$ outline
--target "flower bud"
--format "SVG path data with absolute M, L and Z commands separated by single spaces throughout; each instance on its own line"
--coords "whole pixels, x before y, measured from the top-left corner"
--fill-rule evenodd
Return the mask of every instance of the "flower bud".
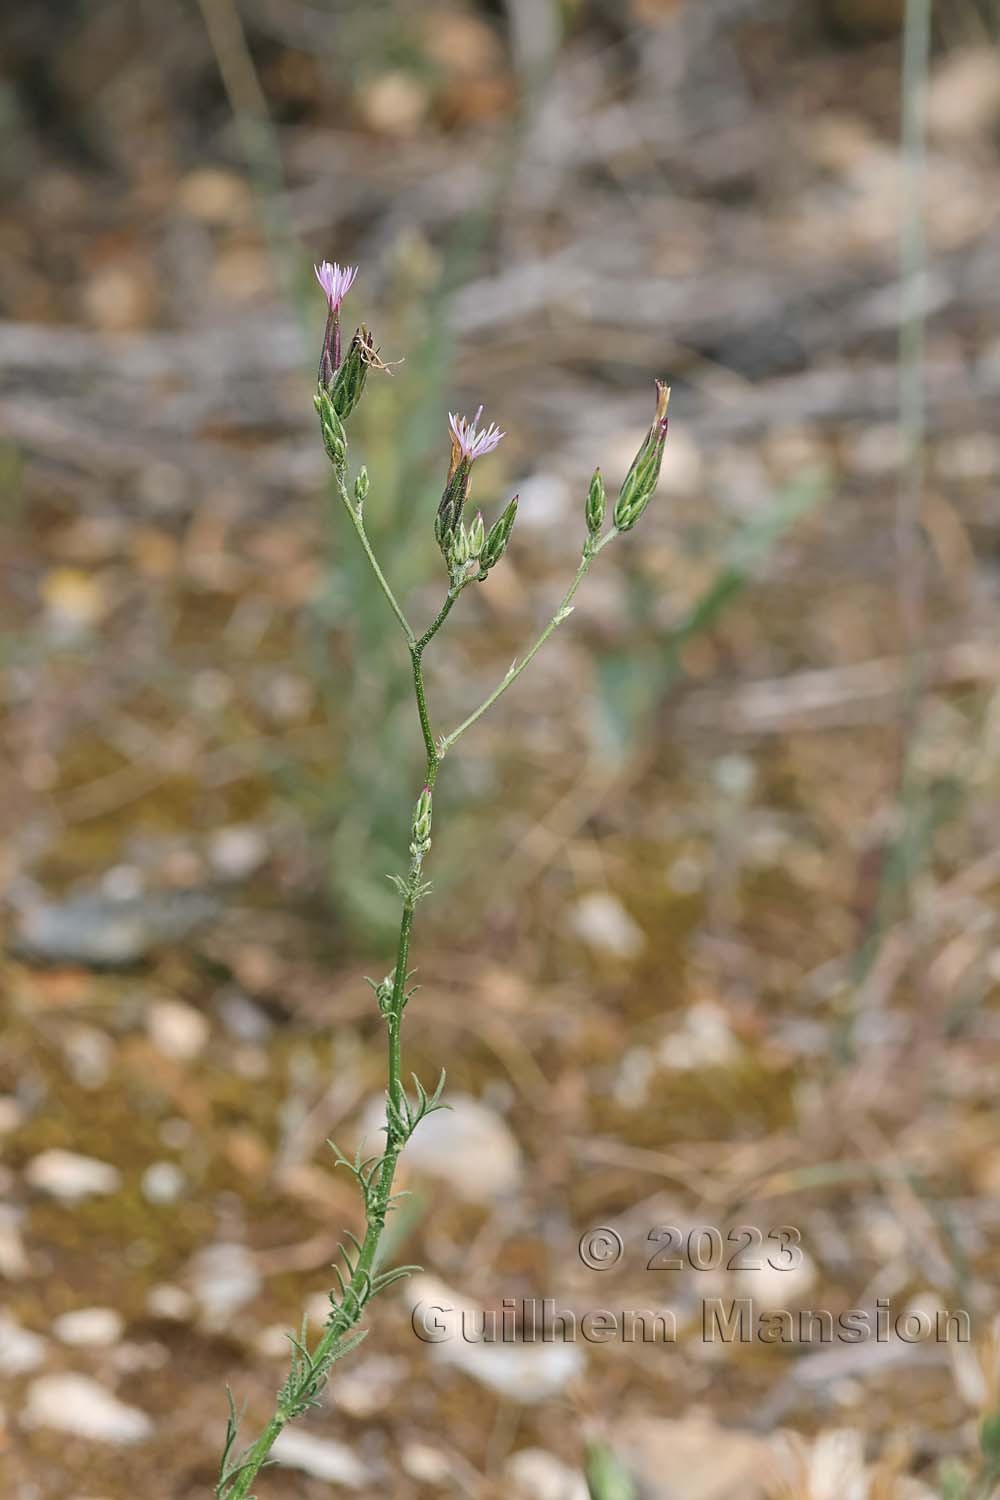
M 591 538 L 595 538 L 599 535 L 604 522 L 606 507 L 606 491 L 600 468 L 596 468 L 590 484 L 585 507 L 586 521 L 588 532 Z
M 456 531 L 452 533 L 447 554 L 447 558 L 452 571 L 457 571 L 465 567 L 471 557 L 469 533 L 461 522 Z
M 368 495 L 370 483 L 368 472 L 366 467 L 363 465 L 356 478 L 354 486 L 354 494 L 357 505 L 359 509 L 363 504 Z
M 496 565 L 506 550 L 516 518 L 519 496 L 515 495 L 491 529 L 479 554 L 480 566 L 479 579 L 483 580 L 490 569 Z
M 320 386 L 314 398 L 314 403 L 320 416 L 322 437 L 326 451 L 332 462 L 338 467 L 342 467 L 346 460 L 346 436 L 341 419 L 334 407 L 328 392 Z
M 432 821 L 432 795 L 430 787 L 425 785 L 414 807 L 411 832 L 411 849 L 415 852 L 425 853 L 429 846 Z
M 657 400 L 653 423 L 623 482 L 614 511 L 614 524 L 618 531 L 627 531 L 634 526 L 654 493 L 659 475 L 668 427 L 667 412 L 671 389 L 662 382 L 656 381 Z
M 367 379 L 368 371 L 376 356 L 373 338 L 366 327 L 362 326 L 356 330 L 346 355 L 335 373 L 329 386 L 329 392 L 334 408 L 341 419 L 346 420 L 359 402 Z
M 482 551 L 485 540 L 485 528 L 481 513 L 477 512 L 468 532 L 470 558 L 478 558 Z
M 471 460 L 461 456 L 456 462 L 453 454 L 453 462 L 435 519 L 435 536 L 444 554 L 448 556 L 452 537 L 461 524 L 461 520 L 468 494 L 471 472 Z
M 375 988 L 376 999 L 380 1010 L 384 1014 L 388 1014 L 391 1008 L 394 993 L 395 971 L 386 975 Z

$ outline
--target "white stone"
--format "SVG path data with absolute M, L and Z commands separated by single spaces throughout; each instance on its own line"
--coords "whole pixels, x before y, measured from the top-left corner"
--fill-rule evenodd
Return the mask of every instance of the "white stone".
M 162 1369 L 170 1361 L 170 1350 L 164 1345 L 154 1341 L 135 1342 L 126 1340 L 115 1347 L 111 1356 L 111 1361 L 115 1370 L 122 1375 L 131 1375 L 146 1371 Z
M 325 1292 L 316 1292 L 307 1297 L 304 1306 L 304 1310 L 309 1323 L 318 1328 L 326 1324 L 331 1308 L 329 1294 Z
M 457 1194 L 468 1201 L 486 1203 L 513 1192 L 521 1182 L 522 1158 L 520 1148 L 509 1127 L 500 1115 L 474 1098 L 460 1094 L 448 1097 L 449 1109 L 433 1112 L 421 1122 L 407 1146 L 405 1160 L 407 1170 L 444 1179 Z M 371 1102 L 365 1113 L 364 1126 L 365 1139 L 371 1150 L 381 1138 L 380 1133 L 384 1118 L 384 1101 L 378 1098 Z
M 646 942 L 644 933 L 627 911 L 617 896 L 609 891 L 595 891 L 583 895 L 568 914 L 571 930 L 593 948 L 624 960 L 636 959 L 642 952 Z
M 45 1427 L 75 1436 L 118 1445 L 126 1445 L 142 1441 L 151 1435 L 154 1426 L 145 1412 L 123 1403 L 90 1378 L 73 1372 L 41 1376 L 29 1386 L 22 1420 L 26 1425 Z
M 95 1306 L 76 1310 L 63 1314 L 54 1321 L 53 1332 L 60 1341 L 73 1346 L 108 1347 L 118 1342 L 124 1331 L 124 1321 L 118 1312 L 111 1308 Z
M 355 1357 L 338 1365 L 329 1386 L 331 1401 L 341 1410 L 360 1420 L 364 1420 L 390 1408 L 395 1393 L 407 1376 L 408 1364 L 404 1359 L 377 1355 L 359 1359 Z
M 0 1314 L 0 1374 L 10 1378 L 36 1369 L 43 1362 L 45 1351 L 45 1341 L 38 1335 L 22 1327 L 4 1314 Z
M 0 1204 L 0 1276 L 8 1280 L 21 1279 L 29 1274 L 31 1267 L 21 1234 L 20 1226 L 23 1215 L 21 1210 L 9 1205 Z
M 931 134 L 939 140 L 951 143 L 964 143 L 987 137 L 1000 123 L 1000 61 L 993 46 L 985 45 L 978 48 L 957 49 L 949 55 L 945 54 L 932 74 L 927 96 L 927 121 Z
M 297 1428 L 286 1427 L 275 1442 L 272 1451 L 273 1455 L 281 1464 L 298 1469 L 317 1479 L 352 1489 L 360 1489 L 369 1483 L 371 1477 L 369 1471 L 346 1445 L 331 1439 L 323 1438 Z
M 148 1202 L 159 1204 L 175 1202 L 182 1194 L 187 1184 L 187 1180 L 182 1170 L 173 1162 L 164 1161 L 151 1164 L 145 1171 L 142 1178 L 142 1192 Z
M 123 864 L 110 868 L 101 878 L 100 887 L 103 894 L 113 901 L 124 901 L 135 900 L 143 895 L 145 888 L 145 880 L 140 867 Z
M 661 1063 L 674 1070 L 690 1070 L 702 1067 L 721 1066 L 732 1063 L 738 1055 L 739 1051 L 725 1012 L 720 1006 L 706 1001 L 694 1004 L 684 1013 L 678 1028 L 665 1038 L 658 1049 Z
M 417 1442 L 410 1442 L 405 1445 L 401 1453 L 401 1465 L 407 1476 L 419 1483 L 437 1488 L 443 1487 L 452 1477 L 452 1467 L 446 1454 L 428 1444 Z
M 543 1449 L 529 1448 L 515 1453 L 504 1466 L 504 1476 L 512 1492 L 520 1500 L 588 1500 L 588 1488 L 583 1475 L 565 1465 L 556 1457 Z
M 184 1289 L 169 1283 L 161 1283 L 151 1288 L 146 1299 L 146 1305 L 149 1312 L 153 1317 L 180 1322 L 190 1318 L 194 1309 L 194 1300 Z
M 147 1029 L 154 1047 L 163 1055 L 177 1061 L 190 1061 L 199 1054 L 207 1042 L 210 1030 L 209 1023 L 201 1012 L 183 1002 L 175 1000 L 161 1000 L 151 1003 L 147 1017 Z
M 113 1165 L 58 1148 L 54 1148 L 42 1152 L 30 1161 L 25 1171 L 26 1181 L 33 1187 L 65 1201 L 73 1201 L 92 1195 L 105 1195 L 115 1193 L 121 1186 L 120 1174 Z
M 403 1284 L 403 1294 L 413 1314 L 415 1331 L 429 1347 L 431 1357 L 453 1366 L 503 1397 L 521 1404 L 537 1404 L 560 1392 L 583 1371 L 584 1357 L 580 1349 L 570 1342 L 538 1343 L 485 1343 L 470 1339 L 462 1329 L 482 1327 L 482 1309 L 435 1278 L 420 1273 Z
M 267 1040 L 272 1030 L 272 1023 L 266 1014 L 238 989 L 230 987 L 220 992 L 216 1000 L 216 1011 L 226 1030 L 239 1041 L 250 1044 L 260 1044 Z
M 114 1046 L 111 1040 L 104 1032 L 92 1027 L 79 1026 L 66 1030 L 62 1040 L 63 1052 L 75 1082 L 81 1087 L 89 1090 L 100 1089 L 108 1078 L 114 1058 Z
M 715 1424 L 704 1412 L 692 1410 L 674 1420 L 646 1416 L 627 1418 L 615 1424 L 611 1437 L 615 1451 L 640 1483 L 643 1493 L 662 1494 L 664 1476 L 669 1474 L 670 1500 L 763 1500 L 765 1477 L 774 1470 L 765 1441 L 749 1433 Z M 847 1488 L 837 1492 L 837 1500 L 850 1500 Z M 813 1497 L 813 1492 L 805 1486 L 794 1494 Z
M 234 826 L 218 830 L 212 837 L 209 846 L 209 860 L 215 873 L 223 878 L 236 881 L 246 879 L 258 870 L 266 860 L 268 855 L 267 841 L 259 830 L 251 826 Z
M 647 1096 L 649 1085 L 656 1071 L 655 1057 L 647 1047 L 635 1047 L 625 1052 L 618 1067 L 613 1089 L 615 1101 L 620 1107 L 631 1109 L 640 1107 Z
M 195 1255 L 189 1268 L 190 1284 L 208 1326 L 215 1328 L 224 1327 L 230 1316 L 255 1298 L 260 1288 L 260 1277 L 253 1257 L 245 1246 L 235 1243 L 219 1243 L 204 1248 Z
M 253 1344 L 254 1348 L 258 1354 L 267 1359 L 279 1359 L 289 1356 L 291 1352 L 291 1347 L 288 1336 L 290 1330 L 283 1324 L 272 1324 L 260 1330 L 254 1339 Z
M 735 1273 L 736 1296 L 751 1298 L 755 1309 L 765 1312 L 792 1307 L 803 1299 L 816 1283 L 817 1273 L 815 1263 L 805 1249 L 795 1243 L 783 1250 L 780 1238 L 765 1238 L 761 1246 L 745 1253 L 744 1259 L 763 1262 L 758 1266 L 748 1266 Z M 790 1262 L 787 1269 L 781 1269 L 786 1261 Z

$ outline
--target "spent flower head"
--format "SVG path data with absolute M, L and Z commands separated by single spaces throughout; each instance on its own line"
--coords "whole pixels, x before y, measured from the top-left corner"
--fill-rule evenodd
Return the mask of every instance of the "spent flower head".
M 506 434 L 495 424 L 491 424 L 480 432 L 477 425 L 484 409 L 481 403 L 472 420 L 452 413 L 449 414 L 449 427 L 460 456 L 472 461 L 493 451 Z
M 338 262 L 330 263 L 324 260 L 320 265 L 314 267 L 315 275 L 326 296 L 331 313 L 338 312 L 343 300 L 356 278 L 358 267 L 340 266 Z
M 633 462 L 622 485 L 613 515 L 614 524 L 619 532 L 630 530 L 642 514 L 656 489 L 668 430 L 668 410 L 670 398 L 670 387 L 657 379 L 654 417 L 648 433 Z

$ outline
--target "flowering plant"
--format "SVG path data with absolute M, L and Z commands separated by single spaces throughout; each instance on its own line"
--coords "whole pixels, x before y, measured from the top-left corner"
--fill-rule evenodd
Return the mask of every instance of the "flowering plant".
M 362 397 L 370 368 L 384 368 L 367 327 L 360 325 L 344 355 L 341 346 L 341 308 L 358 269 L 324 262 L 314 270 L 329 305 L 314 400 L 335 486 L 377 582 L 401 629 L 410 657 L 415 700 L 426 759 L 422 786 L 412 810 L 407 874 L 391 876 L 402 903 L 395 964 L 379 983 L 370 982 L 387 1029 L 387 1081 L 383 1151 L 349 1160 L 334 1148 L 337 1161 L 353 1175 L 362 1197 L 366 1228 L 362 1241 L 347 1233 L 351 1248 L 341 1247 L 326 1325 L 312 1348 L 304 1324 L 300 1336 L 290 1335 L 291 1367 L 268 1424 L 246 1450 L 237 1449 L 238 1421 L 232 1397 L 216 1492 L 217 1500 L 252 1500 L 250 1490 L 284 1426 L 316 1404 L 332 1366 L 366 1337 L 359 1325 L 367 1303 L 415 1267 L 380 1268 L 380 1247 L 387 1216 L 394 1205 L 393 1183 L 400 1154 L 423 1118 L 443 1105 L 444 1071 L 430 1092 L 414 1075 L 412 1095 L 404 1085 L 401 1046 L 403 1016 L 410 997 L 409 951 L 415 909 L 430 888 L 423 878 L 423 863 L 431 847 L 434 789 L 442 762 L 458 740 L 512 684 L 572 609 L 574 597 L 596 557 L 611 541 L 634 526 L 656 490 L 667 432 L 669 387 L 657 381 L 654 419 L 621 487 L 606 530 L 606 489 L 599 468 L 593 473 L 583 509 L 585 527 L 579 566 L 557 609 L 536 640 L 485 700 L 454 729 L 435 738 L 424 685 L 423 656 L 466 586 L 485 580 L 507 550 L 517 515 L 518 497 L 514 496 L 488 531 L 479 512 L 470 523 L 464 520 L 474 463 L 494 451 L 505 435 L 495 424 L 480 428 L 482 405 L 472 419 L 450 413 L 451 454 L 444 490 L 434 520 L 435 535 L 446 564 L 448 584 L 443 603 L 431 623 L 419 634 L 412 628 L 380 566 L 367 535 L 363 510 L 369 493 L 369 475 L 363 466 L 349 488 L 346 422 Z

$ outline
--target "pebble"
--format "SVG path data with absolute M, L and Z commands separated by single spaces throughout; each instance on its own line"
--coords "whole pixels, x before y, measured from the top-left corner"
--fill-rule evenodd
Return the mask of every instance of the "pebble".
M 404 1283 L 404 1296 L 411 1309 L 425 1320 L 427 1330 L 442 1330 L 447 1336 L 426 1339 L 431 1357 L 455 1366 L 468 1376 L 507 1399 L 525 1406 L 541 1402 L 559 1393 L 583 1371 L 585 1360 L 580 1348 L 569 1342 L 523 1344 L 475 1342 L 463 1335 L 463 1314 L 473 1329 L 482 1326 L 482 1312 L 477 1306 L 432 1276 L 419 1273 Z
M 260 1044 L 267 1041 L 272 1031 L 272 1024 L 265 1012 L 239 990 L 234 987 L 227 987 L 217 994 L 215 1005 L 218 1016 L 227 1032 L 237 1040 L 249 1044 Z
M 17 1129 L 22 1122 L 22 1111 L 17 1101 L 13 1096 L 3 1095 L 0 1099 L 0 1134 L 5 1134 Z
M 137 1342 L 124 1341 L 113 1350 L 112 1359 L 114 1370 L 123 1375 L 131 1375 L 143 1372 L 162 1369 L 170 1362 L 170 1350 L 164 1345 L 154 1341 Z
M 89 1196 L 113 1194 L 121 1187 L 121 1177 L 117 1169 L 111 1164 L 61 1149 L 53 1148 L 42 1152 L 30 1161 L 25 1171 L 25 1178 L 29 1185 L 62 1200 L 72 1202 Z
M 985 46 L 978 48 L 958 49 L 942 58 L 939 66 L 935 67 L 928 89 L 926 109 L 928 126 L 932 135 L 940 141 L 962 144 L 989 137 L 1000 124 L 1000 63 L 993 48 Z
M 272 1452 L 279 1463 L 298 1469 L 318 1479 L 352 1489 L 361 1489 L 370 1483 L 371 1476 L 369 1471 L 346 1445 L 331 1439 L 323 1438 L 296 1428 L 285 1428 L 274 1444 Z
M 12 1377 L 34 1370 L 42 1363 L 45 1353 L 45 1341 L 38 1335 L 22 1327 L 6 1315 L 0 1314 L 0 1374 Z
M 38 901 L 17 914 L 13 948 L 50 963 L 119 968 L 139 962 L 164 942 L 180 941 L 213 916 L 217 907 L 212 899 L 197 891 L 174 891 L 136 900 L 113 901 L 96 892 L 82 892 L 62 902 Z
M 254 1259 L 245 1246 L 235 1243 L 219 1243 L 204 1248 L 195 1255 L 189 1266 L 190 1285 L 207 1325 L 216 1328 L 223 1327 L 233 1313 L 254 1299 L 259 1291 L 261 1282 Z
M 446 1455 L 439 1450 L 427 1444 L 418 1442 L 410 1442 L 405 1445 L 401 1453 L 401 1466 L 408 1477 L 421 1484 L 431 1486 L 437 1489 L 442 1488 L 452 1477 L 452 1467 Z
M 190 1318 L 194 1310 L 194 1301 L 190 1294 L 182 1288 L 170 1283 L 161 1283 L 151 1288 L 146 1299 L 146 1305 L 149 1312 L 153 1317 L 182 1323 Z
M 514 1454 L 504 1466 L 505 1492 L 512 1493 L 520 1500 L 588 1500 L 588 1488 L 583 1475 L 567 1466 L 545 1449 L 529 1448 Z
M 204 1047 L 210 1034 L 210 1025 L 201 1012 L 183 1002 L 171 999 L 155 1001 L 150 1006 L 147 1016 L 147 1030 L 154 1047 L 164 1056 L 176 1061 L 189 1061 L 197 1057 Z
M 706 1414 L 693 1410 L 677 1419 L 636 1417 L 619 1424 L 614 1433 L 614 1448 L 619 1458 L 626 1461 L 645 1492 L 661 1493 L 664 1475 L 670 1475 L 670 1500 L 727 1500 L 738 1495 L 741 1500 L 763 1500 L 763 1480 L 775 1468 L 767 1446 L 758 1436 L 715 1424 Z M 849 1490 L 838 1484 L 836 1495 L 843 1500 Z
M 854 434 L 848 434 L 844 440 L 844 458 L 846 467 L 864 475 L 877 477 L 896 474 L 905 456 L 898 429 L 895 424 L 883 423 L 870 423 Z
M 307 1298 L 305 1304 L 305 1313 L 310 1324 L 317 1328 L 323 1327 L 328 1319 L 331 1308 L 330 1298 L 328 1292 L 316 1292 Z
M 118 1445 L 126 1445 L 142 1441 L 152 1434 L 153 1424 L 145 1412 L 123 1403 L 90 1378 L 73 1372 L 41 1376 L 29 1386 L 22 1420 L 29 1426 L 40 1426 L 76 1436 Z
M 739 1050 L 724 1009 L 708 1001 L 694 1003 L 683 1015 L 680 1025 L 664 1039 L 659 1048 L 659 1059 L 666 1067 L 680 1071 L 731 1064 L 739 1057 Z
M 408 1170 L 446 1179 L 450 1188 L 466 1201 L 488 1203 L 513 1192 L 519 1185 L 522 1174 L 522 1158 L 520 1148 L 508 1125 L 499 1114 L 471 1096 L 449 1096 L 450 1109 L 434 1112 L 422 1121 L 407 1146 L 405 1159 Z M 364 1134 L 371 1150 L 381 1138 L 380 1133 L 384 1118 L 384 1102 L 379 1098 L 371 1102 L 365 1113 Z
M 623 960 L 636 959 L 645 948 L 645 935 L 617 897 L 609 891 L 595 891 L 584 895 L 569 912 L 569 923 L 572 931 L 592 948 Z
M 256 872 L 265 862 L 268 856 L 267 842 L 261 831 L 251 826 L 233 826 L 218 830 L 210 840 L 208 855 L 212 869 L 221 878 L 234 881 L 245 880 Z
M 182 1170 L 174 1163 L 167 1161 L 152 1163 L 143 1174 L 141 1186 L 144 1197 L 151 1203 L 162 1204 L 175 1202 L 183 1193 L 187 1184 L 187 1180 Z
M 760 1255 L 752 1258 L 759 1263 L 738 1271 L 734 1277 L 736 1297 L 751 1297 L 754 1307 L 764 1312 L 795 1306 L 813 1289 L 817 1280 L 817 1268 L 809 1253 L 800 1245 L 794 1245 L 784 1252 L 780 1240 L 765 1239 Z M 786 1258 L 790 1263 L 787 1269 L 782 1269 Z
M 114 1058 L 114 1047 L 110 1038 L 103 1032 L 91 1027 L 79 1026 L 66 1031 L 63 1037 L 62 1045 L 67 1064 L 75 1082 L 81 1087 L 91 1091 L 101 1088 L 108 1078 Z
M 22 1211 L 10 1205 L 0 1204 L 0 1277 L 10 1280 L 20 1279 L 28 1275 L 31 1268 L 20 1230 Z
M 253 1347 L 260 1356 L 267 1359 L 280 1359 L 290 1356 L 292 1346 L 289 1341 L 289 1329 L 283 1324 L 273 1324 L 261 1329 L 253 1341 Z
M 334 1376 L 330 1383 L 330 1396 L 334 1405 L 358 1420 L 368 1419 L 383 1411 L 389 1410 L 398 1388 L 405 1379 L 408 1371 L 407 1361 L 397 1357 L 377 1355 L 357 1360 L 345 1361 L 341 1373 Z
M 88 1347 L 108 1347 L 118 1342 L 124 1331 L 124 1321 L 118 1312 L 111 1308 L 95 1306 L 67 1312 L 54 1320 L 53 1329 L 55 1336 L 65 1344 Z

